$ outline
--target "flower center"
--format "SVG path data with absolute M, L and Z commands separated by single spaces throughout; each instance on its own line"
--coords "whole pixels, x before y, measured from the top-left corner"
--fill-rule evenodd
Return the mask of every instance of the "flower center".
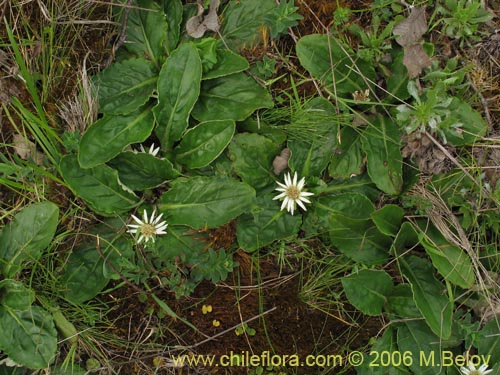
M 287 197 L 293 200 L 295 200 L 299 199 L 300 195 L 300 190 L 295 186 L 289 186 L 287 190 Z
M 140 229 L 142 235 L 143 235 L 146 237 L 151 237 L 155 235 L 156 233 L 156 228 L 152 225 L 148 223 L 146 223 L 142 225 Z

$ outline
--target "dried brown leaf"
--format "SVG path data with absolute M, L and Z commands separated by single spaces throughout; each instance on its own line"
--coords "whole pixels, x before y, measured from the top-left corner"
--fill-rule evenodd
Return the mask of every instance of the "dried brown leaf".
M 209 11 L 207 15 L 203 17 L 204 10 L 202 2 L 198 0 L 198 10 L 197 15 L 192 17 L 187 21 L 186 26 L 186 30 L 189 36 L 196 38 L 201 38 L 207 30 L 218 32 L 220 25 L 218 19 L 217 11 L 220 4 L 220 0 L 210 0 Z
M 430 57 L 426 53 L 421 44 L 412 44 L 404 47 L 404 52 L 403 63 L 408 70 L 409 78 L 411 79 L 415 78 L 420 75 L 423 69 L 430 66 L 432 62 Z
M 288 168 L 288 162 L 291 154 L 289 149 L 285 148 L 281 151 L 280 155 L 276 156 L 274 160 L 273 161 L 273 171 L 275 175 L 279 175 L 282 171 Z
M 13 140 L 12 144 L 14 151 L 20 158 L 24 160 L 28 160 L 32 159 L 37 165 L 41 165 L 43 161 L 43 157 L 41 152 L 37 151 L 36 146 L 34 143 L 28 140 L 20 134 L 13 134 Z
M 418 42 L 428 29 L 425 12 L 425 6 L 420 8 L 412 8 L 411 12 L 408 18 L 396 25 L 393 30 L 393 35 L 398 36 L 395 41 L 402 46 L 405 47 Z

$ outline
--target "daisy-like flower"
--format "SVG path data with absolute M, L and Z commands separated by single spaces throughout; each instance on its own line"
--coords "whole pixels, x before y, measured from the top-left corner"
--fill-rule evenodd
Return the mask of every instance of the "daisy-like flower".
M 461 367 L 460 370 L 464 375 L 486 375 L 492 372 L 493 371 L 492 369 L 488 370 L 487 371 L 488 365 L 486 364 L 481 365 L 477 370 L 473 364 L 470 364 L 466 367 Z
M 156 211 L 155 209 L 148 220 L 148 215 L 146 209 L 143 212 L 143 220 L 142 220 L 132 214 L 132 217 L 137 224 L 127 224 L 128 229 L 127 232 L 133 234 L 140 234 L 137 243 L 140 244 L 144 240 L 145 244 L 146 243 L 151 240 L 154 243 L 156 235 L 161 235 L 166 234 L 165 230 L 168 225 L 165 221 L 161 221 L 163 214 L 161 214 L 155 218 Z
M 156 157 L 158 154 L 160 150 L 160 147 L 156 148 L 155 147 L 155 143 L 151 144 L 150 148 L 146 151 L 142 144 L 140 146 L 140 151 L 143 153 L 148 153 L 151 155 Z
M 285 176 L 285 184 L 278 182 L 279 187 L 274 189 L 282 193 L 273 198 L 273 200 L 279 199 L 283 199 L 283 202 L 281 206 L 281 211 L 286 207 L 287 211 L 293 215 L 296 209 L 296 205 L 299 205 L 302 209 L 306 211 L 304 203 L 311 203 L 306 197 L 314 195 L 313 193 L 303 191 L 305 183 L 305 176 L 297 183 L 297 174 L 296 171 L 292 180 L 289 172 Z

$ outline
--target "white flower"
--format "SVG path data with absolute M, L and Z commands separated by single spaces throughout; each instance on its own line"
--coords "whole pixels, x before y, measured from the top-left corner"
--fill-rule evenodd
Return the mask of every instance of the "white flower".
M 135 234 L 139 233 L 140 235 L 137 241 L 139 245 L 143 239 L 146 244 L 150 240 L 155 241 L 155 236 L 158 235 L 166 234 L 165 230 L 168 225 L 165 221 L 160 221 L 163 215 L 162 213 L 155 219 L 156 210 L 154 210 L 151 216 L 148 221 L 148 215 L 146 209 L 143 212 L 143 220 L 142 220 L 132 214 L 132 217 L 137 224 L 126 224 L 130 229 L 127 230 L 128 233 Z
M 481 365 L 477 370 L 473 364 L 468 364 L 468 368 L 464 367 L 461 367 L 460 370 L 464 375 L 485 375 L 490 373 L 494 370 L 491 369 L 487 371 L 488 365 L 486 364 Z
M 295 171 L 293 182 L 291 178 L 290 173 L 285 174 L 285 184 L 278 182 L 279 187 L 274 189 L 281 192 L 280 194 L 273 198 L 273 200 L 279 199 L 283 199 L 283 202 L 281 206 L 281 211 L 286 207 L 287 211 L 293 215 L 297 204 L 304 210 L 307 210 L 303 202 L 308 203 L 312 203 L 305 197 L 315 195 L 310 192 L 301 191 L 304 187 L 305 183 L 305 178 L 303 177 L 297 184 L 297 174 Z
M 156 148 L 154 142 L 150 147 L 148 151 L 147 152 L 141 143 L 140 147 L 140 151 L 143 153 L 148 153 L 151 155 L 156 157 L 160 150 L 160 147 Z

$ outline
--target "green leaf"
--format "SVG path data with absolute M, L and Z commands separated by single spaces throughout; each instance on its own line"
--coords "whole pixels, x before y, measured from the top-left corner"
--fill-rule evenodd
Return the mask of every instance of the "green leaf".
M 245 46 L 251 47 L 258 43 L 260 36 L 256 31 L 260 29 L 266 25 L 265 16 L 271 12 L 276 6 L 275 2 L 264 0 L 242 0 L 230 2 L 225 9 L 223 15 L 223 22 L 221 26 L 221 35 L 226 45 L 233 50 L 238 50 Z
M 60 280 L 60 284 L 65 290 L 64 294 L 65 298 L 75 304 L 80 304 L 95 297 L 108 283 L 114 273 L 113 268 L 121 272 L 122 260 L 129 258 L 133 253 L 132 242 L 120 232 L 123 226 L 122 218 L 115 219 L 107 220 L 103 223 L 93 227 L 89 230 L 95 237 L 73 249 L 66 263 Z M 112 263 L 113 267 L 109 267 L 108 263 Z M 95 249 L 98 244 L 100 251 Z
M 473 144 L 478 138 L 483 136 L 486 134 L 488 127 L 486 123 L 479 112 L 473 109 L 470 104 L 465 101 L 458 98 L 454 97 L 448 108 L 453 115 L 454 118 L 456 118 L 456 122 L 461 124 L 461 131 L 458 136 L 456 131 L 452 129 L 447 129 L 443 130 L 447 140 L 452 145 L 457 146 Z
M 378 210 L 372 213 L 371 217 L 373 221 L 376 225 L 379 231 L 386 235 L 391 236 L 395 236 L 398 234 L 404 214 L 404 210 L 400 207 L 396 205 L 392 204 L 387 204 Z
M 362 219 L 369 219 L 371 212 L 375 209 L 374 205 L 365 195 L 357 193 L 340 193 L 336 195 L 320 196 L 316 198 L 314 203 L 306 218 L 302 229 L 306 231 L 308 236 L 317 233 L 326 233 L 329 229 L 329 218 L 330 214 L 341 214 L 351 218 Z M 345 190 L 353 190 L 347 186 Z
M 248 133 L 236 134 L 228 148 L 230 157 L 235 171 L 242 179 L 245 182 L 257 189 L 259 189 L 273 183 L 275 177 L 272 173 L 272 162 L 275 156 L 279 154 L 279 149 L 271 140 L 261 135 Z
M 157 67 L 161 66 L 163 58 L 166 52 L 165 43 L 167 39 L 167 34 L 168 26 L 166 17 L 159 5 L 150 0 L 136 0 L 136 7 L 131 7 L 128 14 L 126 33 L 126 42 L 124 45 L 129 51 L 139 56 L 144 56 L 155 63 Z
M 403 50 L 399 50 L 395 55 L 389 69 L 390 75 L 386 80 L 387 84 L 387 88 L 388 94 L 386 99 L 390 102 L 407 100 L 410 96 L 407 88 L 408 84 L 408 71 L 403 63 L 403 59 L 404 55 Z
M 157 84 L 157 72 L 153 63 L 146 60 L 137 58 L 115 63 L 110 66 L 98 74 L 95 79 L 95 83 L 98 89 L 99 111 L 108 114 L 128 114 L 135 111 L 140 107 L 147 103 Z
M 185 43 L 173 52 L 162 67 L 159 75 L 158 86 L 158 105 L 153 110 L 158 124 L 156 129 L 156 133 L 165 152 L 170 150 L 175 142 L 179 140 L 187 127 L 189 116 L 197 100 L 200 93 L 200 86 L 202 71 L 201 61 L 197 49 L 190 43 Z
M 338 115 L 332 103 L 325 98 L 318 97 L 308 101 L 291 116 L 289 128 L 291 132 L 287 145 L 291 152 L 291 156 L 289 162 L 290 169 L 298 172 L 300 176 L 320 176 L 323 172 L 329 163 L 334 149 L 337 143 L 337 133 L 344 118 Z
M 375 76 L 374 67 L 362 60 L 355 61 L 355 54 L 348 46 L 341 44 L 338 40 L 333 37 L 321 34 L 313 34 L 302 37 L 296 44 L 296 53 L 302 66 L 332 92 L 337 96 L 351 98 L 353 93 L 358 90 L 365 91 L 367 86 L 363 77 L 374 80 Z
M 433 228 L 427 228 L 426 232 L 422 232 L 420 236 L 420 242 L 430 257 L 434 266 L 443 277 L 448 281 L 465 289 L 469 289 L 474 285 L 475 279 L 474 267 L 468 254 L 464 251 L 456 246 L 450 244 L 438 231 Z
M 391 320 L 410 319 L 421 319 L 422 315 L 418 309 L 416 305 L 413 297 L 413 293 L 410 285 L 406 284 L 400 284 L 395 286 L 392 292 L 387 296 L 387 300 L 386 309 L 389 316 Z
M 426 322 L 434 333 L 443 339 L 448 339 L 451 335 L 453 307 L 449 300 L 442 292 L 447 289 L 433 276 L 433 267 L 429 262 L 421 258 L 413 256 L 399 258 L 402 274 L 410 283 L 416 305 L 424 317 Z
M 401 191 L 403 186 L 402 171 L 402 156 L 400 150 L 400 134 L 397 125 L 387 117 L 378 116 L 367 128 L 363 134 L 362 141 L 363 148 L 367 157 L 367 170 L 370 177 L 380 190 L 392 195 L 398 195 Z
M 360 175 L 362 173 L 364 164 L 361 143 L 361 138 L 357 131 L 350 127 L 344 127 L 340 133 L 340 141 L 337 145 L 332 156 L 328 171 L 331 177 L 346 180 L 354 176 Z
M 57 347 L 57 334 L 52 317 L 48 312 L 37 306 L 34 306 L 22 311 L 16 311 L 8 309 L 4 307 L 0 307 L 0 342 L 0 348 L 15 362 L 31 369 L 39 369 L 46 368 L 55 358 Z
M 154 124 L 154 120 L 150 108 L 146 107 L 136 112 L 125 115 L 106 115 L 90 126 L 81 139 L 78 155 L 78 160 L 82 168 L 91 168 L 107 162 L 119 154 L 129 144 L 142 142 L 148 138 L 152 131 Z
M 24 286 L 25 285 L 21 282 L 10 279 L 5 279 L 0 281 L 0 305 L 1 305 L 14 310 L 26 310 L 31 306 L 35 299 L 35 294 L 33 290 Z
M 241 72 L 249 68 L 249 63 L 244 57 L 229 50 L 223 49 L 217 49 L 217 61 L 213 67 L 207 72 L 203 75 L 202 79 L 205 80 L 217 78 L 230 75 L 236 73 Z
M 199 121 L 230 119 L 237 121 L 241 121 L 245 119 L 258 108 L 271 108 L 273 104 L 272 98 L 268 91 L 256 83 L 254 79 L 242 73 L 237 73 L 231 75 L 205 81 L 202 84 L 200 96 L 191 115 Z
M 156 252 L 161 259 L 169 263 L 175 262 L 178 257 L 183 264 L 192 264 L 198 255 L 206 251 L 209 244 L 209 238 L 203 238 L 201 233 L 197 233 L 187 226 L 183 226 L 169 225 L 167 235 L 159 237 L 156 241 Z
M 478 354 L 486 357 L 491 356 L 489 359 L 489 363 L 494 364 L 500 362 L 500 341 L 498 321 L 497 319 L 493 319 L 485 324 L 483 328 L 478 332 L 479 339 L 477 344 Z
M 413 360 L 409 367 L 414 375 L 435 375 L 439 370 L 439 366 L 441 363 L 441 349 L 440 345 L 441 341 L 440 337 L 434 335 L 422 321 L 410 320 L 405 322 L 397 328 L 397 341 L 399 353 L 410 352 Z
M 391 247 L 391 252 L 394 256 L 398 257 L 405 253 L 407 248 L 411 248 L 417 245 L 419 242 L 417 233 L 413 225 L 409 222 L 403 222 L 395 239 Z
M 383 264 L 387 259 L 391 242 L 390 238 L 380 233 L 371 220 L 353 218 L 340 214 L 332 214 L 329 218 L 330 239 L 333 245 L 337 247 L 340 251 L 355 261 L 370 265 Z
M 381 314 L 388 295 L 390 294 L 393 288 L 392 278 L 384 271 L 378 270 L 369 270 L 365 269 L 341 279 L 344 290 L 349 301 L 352 305 L 365 314 L 369 315 L 376 316 Z
M 361 366 L 357 367 L 356 371 L 358 375 L 397 375 L 410 374 L 402 364 L 397 367 L 381 365 L 381 359 L 380 357 L 382 353 L 394 353 L 396 352 L 401 353 L 401 357 L 404 358 L 405 353 L 399 352 L 397 347 L 393 327 L 389 326 L 380 338 L 376 339 L 375 343 L 371 347 L 369 351 L 370 355 L 364 354 L 364 360 Z M 395 357 L 399 362 L 399 356 Z
M 179 176 L 180 172 L 175 169 L 171 162 L 167 159 L 161 159 L 147 153 L 137 153 L 128 151 L 120 154 L 115 158 L 107 162 L 110 166 L 118 171 L 120 181 L 132 190 L 143 190 L 156 187 L 165 181 L 170 180 Z
M 94 212 L 104 216 L 111 216 L 128 211 L 136 206 L 139 202 L 139 198 L 131 192 L 125 190 L 123 186 L 119 181 L 117 171 L 106 165 L 102 165 L 88 169 L 82 169 L 79 165 L 76 155 L 67 155 L 62 160 L 60 166 L 61 174 L 71 190 L 78 196 L 85 200 Z
M 183 17 L 183 6 L 181 0 L 163 0 L 163 7 L 166 18 L 167 26 L 165 45 L 168 54 L 170 54 L 176 47 L 179 41 L 180 35 L 180 29 Z
M 211 121 L 203 122 L 188 130 L 183 137 L 179 145 L 175 150 L 176 161 L 191 169 L 200 168 L 206 166 L 218 157 L 231 141 L 235 130 L 235 123 L 231 120 L 223 120 L 219 121 Z
M 160 210 L 165 214 L 168 223 L 174 225 L 186 225 L 198 229 L 205 227 L 214 228 L 225 224 L 248 210 L 251 206 L 255 197 L 255 192 L 252 187 L 236 180 L 217 176 L 218 177 L 201 177 L 179 178 L 173 182 L 170 190 L 163 194 L 161 198 Z
M 268 194 L 257 198 L 257 203 L 258 207 L 252 209 L 252 213 L 243 215 L 238 219 L 237 228 L 237 237 L 239 246 L 244 250 L 248 252 L 255 251 L 275 241 L 293 237 L 297 235 L 299 229 L 302 221 L 300 215 L 293 216 L 284 211 L 280 211 L 280 204 L 273 200 L 273 194 Z
M 61 280 L 61 284 L 64 285 L 65 290 L 64 297 L 76 305 L 84 302 L 93 298 L 106 286 L 110 279 L 104 275 L 103 271 L 104 263 L 103 259 L 95 248 L 95 243 L 78 247 L 73 250 L 66 264 Z
M 42 251 L 50 244 L 57 228 L 59 211 L 58 207 L 54 204 L 50 202 L 42 202 L 29 205 L 16 214 L 13 220 L 4 227 L 0 235 L 0 272 L 7 278 L 14 277 L 24 266 L 24 262 L 38 260 Z

